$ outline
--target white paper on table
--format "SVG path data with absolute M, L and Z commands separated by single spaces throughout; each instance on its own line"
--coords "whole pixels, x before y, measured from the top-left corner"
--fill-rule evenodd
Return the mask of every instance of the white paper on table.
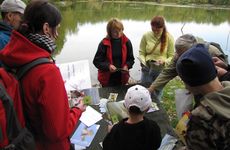
M 102 114 L 100 113 L 90 106 L 87 106 L 86 111 L 83 112 L 80 118 L 80 122 L 81 121 L 86 125 L 89 127 L 90 126 L 94 124 L 102 119 Z

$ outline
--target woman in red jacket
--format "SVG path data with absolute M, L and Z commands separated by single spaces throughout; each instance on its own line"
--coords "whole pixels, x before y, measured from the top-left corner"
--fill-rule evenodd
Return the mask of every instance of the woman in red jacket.
M 38 65 L 32 69 L 23 77 L 21 81 L 24 92 L 25 106 L 24 104 L 25 113 L 27 113 L 29 125 L 34 136 L 36 143 L 37 150 L 70 150 L 70 145 L 69 136 L 72 134 L 75 128 L 81 114 L 85 109 L 85 106 L 82 101 L 75 107 L 71 109 L 69 108 L 67 95 L 62 77 L 59 70 L 55 64 L 52 62 L 51 63 Z M 24 15 L 24 19 L 19 31 L 20 32 L 13 31 L 10 42 L 0 53 L 0 58 L 4 64 L 12 68 L 17 68 L 34 60 L 40 58 L 48 58 L 52 61 L 51 56 L 55 49 L 55 40 L 58 36 L 57 27 L 58 29 L 61 19 L 61 15 L 58 9 L 54 6 L 46 1 L 41 0 L 32 2 L 27 6 Z
M 107 36 L 100 42 L 96 53 L 93 61 L 94 65 L 98 68 L 98 79 L 101 84 L 103 87 L 108 86 L 110 86 L 123 85 L 127 83 L 129 78 L 129 69 L 133 67 L 134 61 L 133 50 L 131 42 L 125 35 L 123 32 L 124 28 L 122 22 L 115 18 L 113 18 L 108 22 L 107 27 Z

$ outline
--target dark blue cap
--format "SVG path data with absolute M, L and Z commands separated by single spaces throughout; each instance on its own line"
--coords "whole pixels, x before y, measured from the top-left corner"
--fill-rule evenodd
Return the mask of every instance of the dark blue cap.
M 178 60 L 176 65 L 177 73 L 186 84 L 193 87 L 194 86 L 199 86 L 208 83 L 214 79 L 217 75 L 217 71 L 210 55 L 207 48 L 206 48 L 204 44 L 197 44 L 182 54 Z

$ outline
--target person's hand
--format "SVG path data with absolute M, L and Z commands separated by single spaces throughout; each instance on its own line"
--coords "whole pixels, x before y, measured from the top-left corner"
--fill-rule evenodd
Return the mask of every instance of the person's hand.
M 164 65 L 165 63 L 165 61 L 160 59 L 156 61 L 156 64 L 160 65 Z
M 109 65 L 109 68 L 110 72 L 116 72 L 117 68 L 113 65 Z
M 78 100 L 80 101 L 74 106 L 78 108 L 83 112 L 86 110 L 87 105 L 84 104 L 83 99 Z
M 108 127 L 107 131 L 110 132 L 113 126 L 114 125 L 108 125 Z
M 123 70 L 128 72 L 129 71 L 127 66 L 126 65 L 122 68 Z
M 227 70 L 218 66 L 216 66 L 217 72 L 217 76 L 220 77 L 224 75 L 226 72 L 227 74 Z
M 154 93 L 155 91 L 155 89 L 153 87 L 149 87 L 148 90 L 150 93 Z
M 228 67 L 228 65 L 223 62 L 220 58 L 216 57 L 212 57 L 212 59 L 215 65 L 222 68 L 227 69 Z

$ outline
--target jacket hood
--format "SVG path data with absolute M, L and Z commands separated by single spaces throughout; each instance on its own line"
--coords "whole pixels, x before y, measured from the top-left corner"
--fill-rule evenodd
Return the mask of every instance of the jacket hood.
M 12 26 L 11 26 L 6 23 L 2 21 L 0 21 L 0 30 L 3 31 L 7 31 L 11 33 L 12 29 L 13 29 Z
M 202 102 L 201 103 L 205 106 L 209 106 L 213 111 L 219 115 L 224 116 L 226 118 L 230 119 L 230 110 L 229 112 L 230 104 L 230 83 L 229 81 L 225 81 L 221 83 L 224 87 L 224 89 L 219 91 L 208 94 L 203 97 L 204 98 Z
M 10 41 L 9 42 L 1 52 L 0 50 L 0 59 L 3 63 L 9 67 L 16 67 L 21 66 L 29 62 L 38 58 L 46 58 L 50 57 L 50 52 L 49 54 L 46 50 L 39 47 L 30 41 L 25 37 L 18 32 L 13 30 Z

